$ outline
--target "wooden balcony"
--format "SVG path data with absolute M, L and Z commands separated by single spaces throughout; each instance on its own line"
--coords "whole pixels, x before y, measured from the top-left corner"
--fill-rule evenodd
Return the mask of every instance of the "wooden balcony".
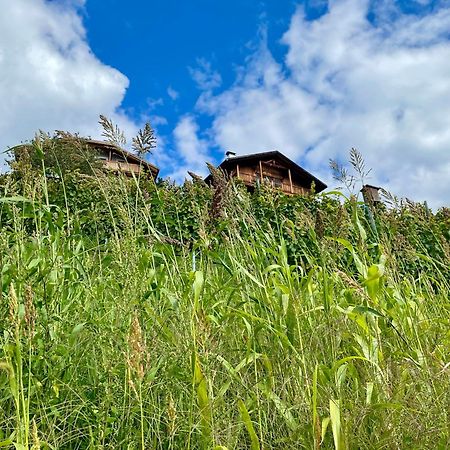
M 281 190 L 285 193 L 289 195 L 305 195 L 311 191 L 303 187 L 299 186 L 294 183 L 293 182 L 291 190 L 291 183 L 287 180 L 283 180 L 281 184 L 274 183 L 267 180 L 266 182 L 271 183 L 272 187 L 277 188 Z M 239 176 L 237 178 L 241 179 L 247 186 L 255 186 L 258 181 L 259 183 L 260 177 L 251 174 L 245 173 L 240 172 Z
M 132 163 L 107 160 L 103 161 L 105 167 L 110 170 L 115 171 L 116 171 L 128 174 L 134 174 L 138 175 L 140 172 L 142 168 L 142 166 L 138 164 L 134 164 Z

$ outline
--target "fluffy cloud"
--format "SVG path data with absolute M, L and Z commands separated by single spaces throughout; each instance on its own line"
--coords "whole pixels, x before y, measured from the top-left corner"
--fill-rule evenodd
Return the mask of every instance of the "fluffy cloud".
M 202 90 L 211 90 L 220 86 L 222 82 L 221 76 L 218 72 L 213 70 L 210 62 L 200 57 L 197 61 L 197 67 L 194 68 L 190 67 L 188 69 L 191 76 L 197 85 L 198 88 Z
M 371 183 L 381 185 L 395 193 L 416 200 L 426 200 L 435 207 L 450 204 L 450 128 L 447 121 L 450 116 L 450 50 L 449 34 L 450 24 L 450 8 L 442 6 L 424 16 L 404 15 L 394 8 L 386 15 L 379 14 L 368 21 L 369 2 L 362 0 L 337 0 L 329 2 L 328 12 L 314 21 L 306 20 L 303 9 L 299 6 L 282 40 L 288 49 L 283 61 L 275 60 L 263 40 L 260 48 L 240 71 L 235 85 L 215 96 L 208 89 L 201 95 L 197 105 L 198 111 L 212 116 L 213 123 L 209 132 L 217 146 L 243 153 L 278 149 L 316 173 L 332 186 L 336 184 L 330 177 L 328 166 L 329 157 L 344 161 L 350 147 L 357 147 L 364 155 L 368 166 L 373 168 Z
M 129 83 L 127 78 L 118 71 L 105 65 L 93 55 L 86 40 L 86 35 L 78 9 L 83 6 L 83 0 L 69 0 L 54 2 L 43 0 L 0 0 L 0 45 L 0 148 L 4 149 L 17 143 L 31 138 L 37 129 L 48 131 L 59 129 L 79 132 L 84 135 L 99 136 L 98 115 L 102 113 L 112 118 L 129 135 L 133 135 L 137 126 L 125 116 L 119 109 Z M 0 165 L 2 165 L 4 154 L 0 158 Z
M 171 178 L 177 181 L 182 181 L 185 177 L 187 169 L 201 175 L 206 175 L 206 168 L 205 161 L 210 161 L 211 157 L 209 153 L 209 141 L 198 137 L 199 131 L 199 127 L 192 115 L 187 115 L 181 118 L 174 131 L 174 139 L 177 152 L 171 159 L 171 161 L 166 161 L 172 166 L 176 167 L 170 175 Z
M 179 92 L 174 89 L 170 86 L 167 89 L 167 93 L 170 98 L 174 101 L 176 101 L 179 97 Z

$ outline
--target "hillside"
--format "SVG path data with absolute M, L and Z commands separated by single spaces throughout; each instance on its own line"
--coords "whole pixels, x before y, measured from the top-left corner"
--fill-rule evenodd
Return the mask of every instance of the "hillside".
M 2 302 L 0 308 L 0 446 L 7 448 L 95 449 L 182 448 L 200 449 L 399 448 L 446 448 L 450 443 L 449 393 L 450 389 L 450 210 L 430 211 L 424 205 L 408 203 L 373 208 L 334 193 L 307 197 L 289 197 L 263 186 L 250 196 L 241 185 L 218 178 L 215 192 L 198 181 L 178 187 L 169 183 L 71 173 L 57 180 L 31 173 L 4 176 L 0 186 L 0 249 Z

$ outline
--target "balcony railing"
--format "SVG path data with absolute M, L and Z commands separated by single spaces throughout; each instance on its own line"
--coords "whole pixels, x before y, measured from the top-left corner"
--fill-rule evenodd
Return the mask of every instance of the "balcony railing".
M 282 182 L 280 183 L 271 183 L 273 187 L 280 189 L 285 193 L 290 194 L 307 194 L 309 191 L 309 189 L 304 188 L 293 183 L 291 191 L 291 183 Z M 246 185 L 254 186 L 260 179 L 259 175 L 253 175 L 245 173 L 240 173 L 238 178 L 242 180 Z M 270 179 L 266 181 L 270 183 Z
M 141 170 L 141 165 L 126 162 L 112 161 L 104 161 L 104 166 L 108 169 L 122 172 L 126 173 L 130 173 L 139 174 Z

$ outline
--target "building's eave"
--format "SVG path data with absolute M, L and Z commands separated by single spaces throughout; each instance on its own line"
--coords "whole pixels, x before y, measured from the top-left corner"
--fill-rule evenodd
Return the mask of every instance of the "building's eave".
M 293 169 L 300 175 L 312 179 L 310 180 L 315 182 L 316 192 L 320 192 L 327 188 L 327 185 L 320 180 L 316 177 L 280 152 L 276 150 L 271 151 L 235 156 L 231 157 L 224 160 L 219 166 L 219 168 L 226 169 L 231 165 L 238 164 L 242 162 L 246 162 L 254 160 L 260 160 L 264 158 L 268 158 L 273 157 L 280 159 Z M 210 179 L 210 175 L 204 180 L 208 182 Z
M 154 174 L 155 178 L 158 176 L 160 169 L 154 165 L 132 153 L 122 148 L 116 144 L 111 142 L 95 140 L 93 139 L 83 139 L 88 144 L 97 147 L 102 147 L 110 149 L 119 153 L 126 158 L 127 161 L 136 163 L 144 166 L 148 169 Z

